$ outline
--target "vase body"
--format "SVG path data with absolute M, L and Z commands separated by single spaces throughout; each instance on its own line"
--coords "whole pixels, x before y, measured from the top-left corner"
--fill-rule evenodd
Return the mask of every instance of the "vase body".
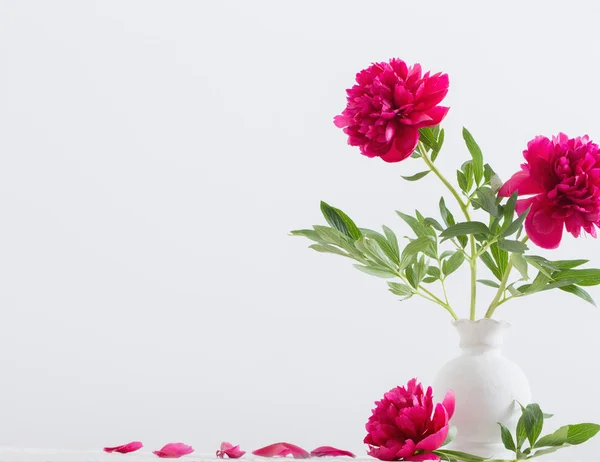
M 519 403 L 526 405 L 531 401 L 531 392 L 527 378 L 518 365 L 502 355 L 503 331 L 509 327 L 508 323 L 485 318 L 477 321 L 461 320 L 453 322 L 460 336 L 460 355 L 444 365 L 439 372 L 434 382 L 434 389 L 438 395 L 443 396 L 447 390 L 453 390 L 456 398 L 456 409 L 450 423 L 457 428 L 457 436 L 448 448 L 485 457 L 502 458 L 509 456 L 502 443 L 498 421 L 514 432 L 521 413 Z

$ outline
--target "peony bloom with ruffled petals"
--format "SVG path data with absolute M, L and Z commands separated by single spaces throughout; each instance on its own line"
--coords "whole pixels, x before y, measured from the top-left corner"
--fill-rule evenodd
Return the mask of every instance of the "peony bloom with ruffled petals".
M 428 387 L 425 393 L 421 383 L 417 383 L 417 379 L 411 379 L 405 387 L 396 387 L 385 394 L 383 398 L 375 403 L 376 407 L 366 425 L 367 435 L 363 441 L 370 446 L 368 454 L 381 460 L 389 461 L 400 460 L 408 461 L 441 460 L 432 452 L 441 447 L 447 437 L 449 429 L 449 421 L 454 411 L 455 400 L 454 395 L 451 391 L 445 397 L 443 403 L 433 404 L 432 388 Z
M 508 197 L 517 191 L 519 196 L 530 196 L 517 201 L 516 210 L 519 215 L 530 207 L 530 211 L 525 220 L 525 230 L 531 241 L 542 248 L 553 249 L 559 247 L 564 228 L 575 237 L 579 237 L 582 229 L 596 238 L 596 227 L 600 227 L 600 155 L 598 145 L 590 141 L 587 136 L 570 138 L 562 132 L 550 139 L 541 135 L 529 142 L 527 148 L 523 153 L 527 162 L 521 165 L 521 171 L 513 175 L 499 190 L 499 196 Z
M 429 72 L 422 74 L 420 63 L 410 67 L 401 59 L 392 59 L 388 62 L 375 63 L 356 75 L 356 85 L 347 90 L 347 105 L 343 113 L 334 118 L 335 125 L 347 134 L 349 145 L 360 147 L 361 153 L 369 157 L 379 157 L 387 162 L 398 162 L 407 158 L 412 154 L 419 140 L 419 128 L 436 126 L 443 120 L 450 108 L 438 105 L 448 93 L 449 80 L 447 74 L 437 73 L 431 76 Z

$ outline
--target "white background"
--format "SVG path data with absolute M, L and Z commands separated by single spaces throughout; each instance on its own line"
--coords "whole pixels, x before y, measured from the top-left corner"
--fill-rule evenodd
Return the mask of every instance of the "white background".
M 202 452 L 213 452 L 223 439 L 241 444 L 248 450 L 284 439 L 310 449 L 326 443 L 363 453 L 364 426 L 375 398 L 415 376 L 430 384 L 438 368 L 456 353 L 457 338 L 446 312 L 417 299 L 400 304 L 381 281 L 354 270 L 348 260 L 307 250 L 308 241 L 288 236 L 288 231 L 323 222 L 318 207 L 321 198 L 346 211 L 363 227 L 392 226 L 401 235 L 408 232 L 393 210 L 434 212 L 442 190 L 433 177 L 409 184 L 399 178 L 424 169 L 417 159 L 391 165 L 361 156 L 331 121 L 345 106 L 345 89 L 353 84 L 355 73 L 372 62 L 396 56 L 451 75 L 446 147 L 437 162 L 450 176 L 467 156 L 459 130 L 466 124 L 481 145 L 488 160 L 505 179 L 518 169 L 526 142 L 538 134 L 587 134 L 600 141 L 600 41 L 597 27 L 600 3 L 566 2 L 162 1 L 4 1 L 0 10 L 0 446 L 83 449 L 141 439 L 151 449 L 170 441 L 186 441 Z M 529 376 L 537 403 L 556 416 L 550 425 L 600 420 L 598 393 L 599 310 L 563 292 L 550 292 L 502 306 L 496 314 L 514 324 L 506 339 L 506 354 L 517 361 Z M 600 257 L 598 240 L 567 237 L 551 258 Z M 460 272 L 453 278 L 452 302 L 463 315 L 467 313 L 467 273 Z M 566 454 L 580 458 L 600 452 L 599 438 Z M 480 314 L 493 295 L 491 289 L 481 288 Z

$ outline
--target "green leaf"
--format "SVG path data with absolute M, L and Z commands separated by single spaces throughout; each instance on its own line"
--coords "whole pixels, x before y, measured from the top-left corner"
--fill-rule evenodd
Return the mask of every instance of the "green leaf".
M 465 462 L 481 462 L 487 460 L 485 457 L 481 457 L 459 451 L 443 449 L 444 450 L 437 450 L 432 452 L 435 454 L 441 456 L 450 456 L 455 460 L 459 460 Z
M 532 283 L 519 287 L 519 291 L 524 293 L 531 294 L 542 290 L 546 286 L 550 279 L 547 275 L 539 271 L 537 275 Z
M 436 160 L 443 145 L 444 141 L 444 128 L 439 131 L 437 142 L 437 146 L 436 148 L 432 150 L 431 156 L 431 160 L 434 161 Z
M 399 258 L 399 250 L 393 247 L 390 243 L 384 236 L 377 232 L 372 230 L 361 228 L 361 232 L 368 238 L 374 240 L 390 262 L 392 262 L 394 267 L 398 264 Z
M 505 427 L 502 423 L 498 423 L 501 429 L 501 438 L 505 448 L 513 452 L 516 452 L 516 448 L 514 440 L 508 428 Z
M 341 247 L 352 243 L 349 237 L 336 229 L 325 226 L 315 225 L 314 229 L 319 237 L 328 243 L 340 246 Z
M 411 176 L 401 176 L 404 180 L 411 181 L 416 181 L 424 177 L 432 171 L 430 170 L 425 171 L 419 172 Z
M 552 265 L 552 263 L 542 257 L 530 255 L 523 256 L 528 263 L 535 267 L 539 271 L 541 272 L 549 278 L 552 278 L 552 273 L 558 269 Z
M 472 161 L 466 161 L 461 167 L 461 169 L 465 177 L 466 181 L 466 186 L 465 191 L 469 191 L 472 189 L 474 181 L 473 174 L 473 172 Z
M 349 237 L 353 237 L 352 236 L 346 225 L 346 224 L 342 218 L 338 213 L 334 207 L 332 207 L 322 200 L 320 204 L 321 211 L 327 222 L 331 227 L 339 231 L 343 234 Z
M 531 207 L 530 207 L 517 217 L 517 219 L 512 222 L 501 234 L 502 237 L 507 237 L 515 233 L 519 230 L 523 223 L 530 210 Z
M 400 255 L 398 241 L 396 235 L 391 229 L 384 225 L 382 227 L 386 238 L 392 251 L 393 251 L 396 257 L 396 260 L 398 260 Z
M 318 252 L 324 253 L 328 253 L 340 255 L 346 257 L 350 257 L 350 255 L 342 250 L 338 248 L 328 244 L 313 244 L 308 247 Z
M 463 127 L 463 132 L 462 132 L 464 140 L 473 160 L 473 168 L 474 178 L 477 185 L 480 185 L 484 173 L 483 156 L 480 148 L 469 131 Z
M 524 280 L 529 280 L 528 271 L 528 265 L 526 259 L 521 254 L 517 253 L 513 253 L 511 256 L 511 261 L 513 265 L 519 272 Z
M 461 266 L 464 261 L 464 254 L 461 252 L 455 252 L 449 259 L 444 261 L 442 266 L 442 270 L 445 276 L 449 275 L 455 271 Z
M 413 158 L 417 159 L 422 157 L 420 153 L 415 150 L 410 156 L 412 158 Z
M 583 286 L 594 286 L 600 284 L 600 269 L 568 269 L 566 270 L 562 270 L 558 273 L 552 276 L 554 280 L 570 279 L 574 279 L 578 281 L 576 285 Z
M 536 448 L 544 447 L 561 446 L 565 444 L 567 440 L 568 436 L 568 426 L 563 426 L 551 434 L 546 435 L 541 438 L 536 442 L 535 447 Z
M 556 268 L 560 270 L 571 269 L 580 266 L 589 262 L 589 260 L 577 259 L 579 260 L 564 260 L 552 261 L 551 264 Z
M 582 424 L 568 425 L 568 434 L 566 442 L 571 445 L 578 445 L 583 443 L 595 436 L 600 430 L 600 425 L 592 423 L 580 423 Z
M 527 435 L 527 438 L 531 446 L 534 447 L 537 440 L 542 431 L 544 418 L 541 410 L 538 404 L 533 403 L 528 405 L 527 405 L 523 414 L 525 430 Z
M 520 241 L 514 240 L 502 239 L 498 241 L 498 247 L 509 252 L 523 253 L 528 249 L 527 245 Z
M 458 170 L 457 171 L 457 181 L 460 188 L 463 192 L 468 193 L 469 191 L 468 185 L 468 181 L 465 175 L 462 171 Z
M 354 243 L 355 247 L 376 263 L 393 271 L 397 268 L 397 262 L 390 258 L 378 243 L 377 240 L 363 236 Z M 383 243 L 387 246 L 387 240 Z
M 361 237 L 362 235 L 360 231 L 354 222 L 340 209 L 334 208 L 334 209 L 343 221 L 352 239 L 355 240 Z
M 420 252 L 424 252 L 434 244 L 433 240 L 427 236 L 423 236 L 411 241 L 404 249 L 402 253 L 402 257 L 409 256 L 416 256 Z
M 403 296 L 409 295 L 414 293 L 413 289 L 407 285 L 405 284 L 392 282 L 388 282 L 389 290 L 396 295 Z
M 517 450 L 520 451 L 523 444 L 527 438 L 527 433 L 525 427 L 525 414 L 526 410 L 521 405 L 522 414 L 519 419 L 517 424 L 516 431 L 516 442 Z
M 489 252 L 487 252 L 487 251 L 480 255 L 481 259 L 488 268 L 492 273 L 498 280 L 501 280 L 503 275 L 499 270 Z
M 563 447 L 565 446 L 557 446 L 559 447 L 555 447 L 539 450 L 537 451 L 528 457 L 528 459 L 538 457 L 552 453 L 557 451 Z
M 458 223 L 454 225 L 450 226 L 440 234 L 440 237 L 447 239 L 458 236 L 473 234 L 478 234 L 491 235 L 491 232 L 488 227 L 483 223 L 475 221 L 467 222 Z
M 543 413 L 544 420 L 545 419 L 549 419 L 553 417 L 554 416 L 553 414 Z
M 419 130 L 419 140 L 430 150 L 435 150 L 438 146 L 437 137 L 436 133 L 432 127 L 425 127 L 420 129 Z
M 435 231 L 428 227 L 422 223 L 417 219 L 409 215 L 403 213 L 399 211 L 395 211 L 411 228 L 417 237 L 428 236 L 435 236 Z
M 363 272 L 370 275 L 386 279 L 390 279 L 398 276 L 391 272 L 386 268 L 371 266 L 366 266 L 355 264 L 354 267 Z
M 427 271 L 427 274 L 437 279 L 439 279 L 441 275 L 440 269 L 434 266 L 430 266 Z
M 446 225 L 447 226 L 451 226 L 455 224 L 456 223 L 452 214 L 448 209 L 445 204 L 444 198 L 442 197 L 439 202 L 439 208 L 442 219 Z
M 577 296 L 591 304 L 596 306 L 596 303 L 588 292 L 575 285 L 566 285 L 568 286 L 559 287 L 560 290 L 570 293 Z
M 424 223 L 425 225 L 430 226 L 439 231 L 443 231 L 444 229 L 442 225 L 436 220 L 433 218 L 427 217 L 426 219 L 425 217 Z
M 476 190 L 477 199 L 477 203 L 483 210 L 487 212 L 491 215 L 495 217 L 499 216 L 499 208 L 497 202 L 496 197 L 488 187 L 482 187 Z
M 499 288 L 500 287 L 499 284 L 493 281 L 485 279 L 479 279 L 476 281 L 484 285 L 495 288 Z
M 319 243 L 326 243 L 326 241 L 321 238 L 316 232 L 316 231 L 308 229 L 302 229 L 300 230 L 294 230 L 290 232 L 291 235 L 296 236 L 302 236 Z
M 517 198 L 518 200 L 518 191 L 515 191 L 509 198 L 505 204 L 503 209 L 504 221 L 504 228 L 508 227 L 513 221 L 514 214 Z
M 508 265 L 508 251 L 501 249 L 497 243 L 495 243 L 490 246 L 490 250 L 493 257 L 501 274 L 505 274 L 504 273 Z

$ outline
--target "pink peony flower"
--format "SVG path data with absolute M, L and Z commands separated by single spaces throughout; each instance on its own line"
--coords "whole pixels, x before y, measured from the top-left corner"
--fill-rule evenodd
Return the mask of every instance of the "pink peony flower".
M 437 106 L 447 94 L 449 83 L 448 75 L 440 73 L 432 75 L 428 72 L 423 75 L 420 64 L 416 64 L 410 67 L 401 59 L 392 59 L 388 62 L 375 63 L 357 74 L 356 79 L 357 84 L 347 91 L 347 105 L 342 114 L 334 117 L 334 124 L 348 135 L 348 143 L 353 146 L 359 146 L 362 154 L 371 157 L 380 157 L 387 162 L 400 162 L 412 154 L 419 140 L 419 128 L 436 126 L 443 120 L 450 108 Z
M 194 449 L 190 446 L 182 443 L 169 443 L 157 451 L 153 451 L 154 454 L 161 458 L 177 458 L 193 453 Z
M 136 451 L 143 447 L 142 443 L 138 441 L 134 441 L 127 444 L 114 447 L 104 447 L 104 452 L 111 453 L 115 452 L 124 454 Z
M 525 221 L 525 228 L 528 236 L 538 246 L 548 249 L 554 249 L 559 246 L 564 228 L 575 237 L 579 237 L 582 228 L 596 238 L 595 226 L 600 228 L 600 156 L 598 145 L 590 141 L 587 136 L 570 139 L 562 132 L 551 140 L 543 136 L 538 136 L 528 143 L 527 149 L 523 153 L 527 162 L 521 165 L 521 171 L 516 173 L 503 185 L 498 194 L 504 197 L 508 197 L 517 190 L 519 196 L 531 196 L 517 201 L 516 210 L 519 214 L 532 207 Z
M 345 450 L 338 449 L 330 446 L 322 446 L 317 448 L 310 452 L 310 457 L 328 457 L 326 456 L 335 457 L 343 456 L 356 457 L 352 452 Z
M 216 451 L 216 456 L 223 459 L 226 454 L 230 458 L 236 459 L 241 457 L 246 453 L 240 449 L 239 445 L 235 445 L 235 446 L 230 443 L 226 442 L 221 442 L 220 450 Z
M 289 443 L 282 442 L 278 443 L 275 443 L 265 447 L 256 450 L 251 453 L 258 456 L 267 457 L 285 457 L 291 454 L 295 458 L 302 459 L 310 457 L 310 454 L 305 450 L 295 445 Z
M 438 403 L 434 408 L 431 386 L 424 392 L 422 384 L 418 383 L 416 379 L 411 379 L 405 387 L 396 387 L 384 395 L 382 400 L 375 402 L 376 406 L 366 425 L 367 435 L 363 441 L 370 446 L 368 454 L 381 460 L 391 461 L 396 460 L 414 461 L 431 460 L 440 460 L 438 456 L 430 452 L 440 448 L 447 436 L 449 429 L 448 422 L 454 411 L 454 395 L 450 390 L 442 403 Z

